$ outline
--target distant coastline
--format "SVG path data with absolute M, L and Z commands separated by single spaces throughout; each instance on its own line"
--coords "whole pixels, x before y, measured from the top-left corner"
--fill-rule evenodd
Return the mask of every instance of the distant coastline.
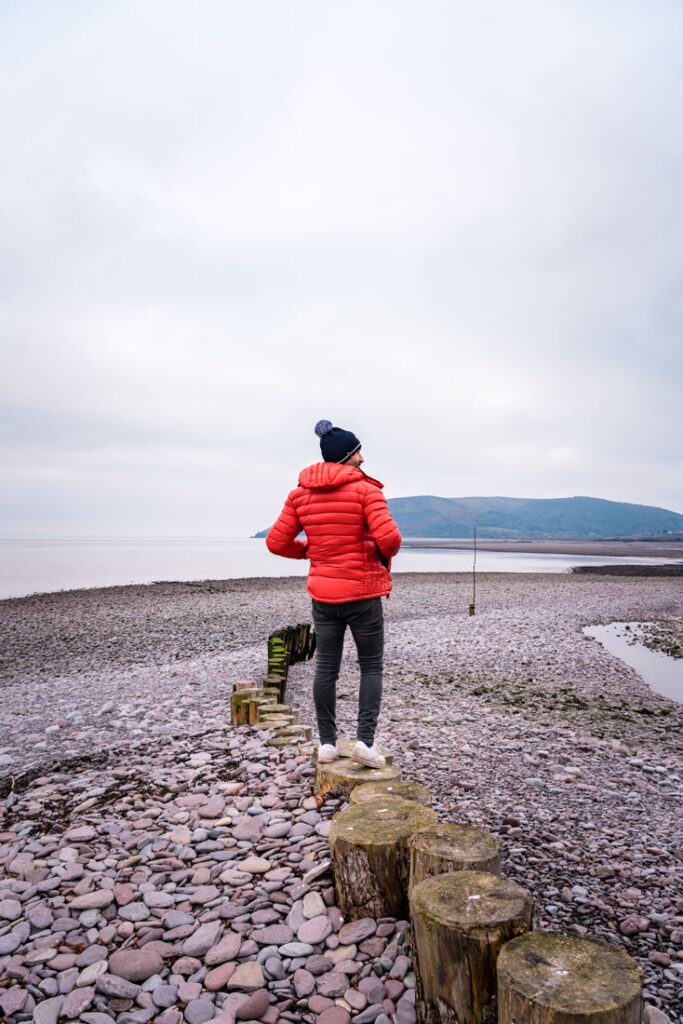
M 483 551 L 597 556 L 647 558 L 683 560 L 683 541 L 603 540 L 505 540 L 484 538 L 477 541 L 477 549 Z M 404 537 L 402 547 L 407 548 L 458 549 L 470 550 L 474 548 L 472 538 L 442 538 Z

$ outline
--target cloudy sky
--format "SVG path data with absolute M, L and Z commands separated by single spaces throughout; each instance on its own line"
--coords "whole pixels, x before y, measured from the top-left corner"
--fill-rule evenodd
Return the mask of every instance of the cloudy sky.
M 322 416 L 357 432 L 368 472 L 385 481 L 387 494 L 562 496 L 581 494 L 683 509 L 683 287 L 683 7 L 678 0 L 485 0 L 481 2 L 374 0 L 130 0 L 8 0 L 0 6 L 0 278 L 1 534 L 249 534 L 271 522 L 301 468 L 320 458 L 312 426 Z

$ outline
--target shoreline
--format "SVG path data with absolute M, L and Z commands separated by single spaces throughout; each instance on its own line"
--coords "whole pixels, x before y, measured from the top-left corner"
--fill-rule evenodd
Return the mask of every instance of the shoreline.
M 481 551 L 580 555 L 591 556 L 649 558 L 683 560 L 683 542 L 606 540 L 501 540 L 477 538 L 477 550 Z M 424 548 L 473 550 L 473 540 L 464 538 L 405 538 L 402 546 L 410 548 Z

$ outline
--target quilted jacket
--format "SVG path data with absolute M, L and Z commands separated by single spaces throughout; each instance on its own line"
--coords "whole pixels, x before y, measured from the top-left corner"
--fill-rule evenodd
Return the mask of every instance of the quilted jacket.
M 400 549 L 401 535 L 388 509 L 382 490 L 383 485 L 353 466 L 322 462 L 304 469 L 299 476 L 299 486 L 288 495 L 283 510 L 266 537 L 267 547 L 272 553 L 291 558 L 309 558 L 311 563 L 307 584 L 308 593 L 320 602 L 335 603 L 360 600 L 389 594 L 391 587 L 390 560 Z M 302 528 L 307 536 L 305 541 L 296 539 Z

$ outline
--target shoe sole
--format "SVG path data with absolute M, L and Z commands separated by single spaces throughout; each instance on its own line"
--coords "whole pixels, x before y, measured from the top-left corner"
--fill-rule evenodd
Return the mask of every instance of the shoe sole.
M 334 757 L 317 757 L 317 763 L 322 764 L 330 764 L 339 759 L 339 754 Z
M 378 769 L 380 769 L 386 766 L 386 762 L 384 759 L 383 763 L 379 764 L 375 762 L 368 759 L 363 759 L 361 756 L 351 755 L 351 760 L 356 763 L 361 764 L 367 767 Z

